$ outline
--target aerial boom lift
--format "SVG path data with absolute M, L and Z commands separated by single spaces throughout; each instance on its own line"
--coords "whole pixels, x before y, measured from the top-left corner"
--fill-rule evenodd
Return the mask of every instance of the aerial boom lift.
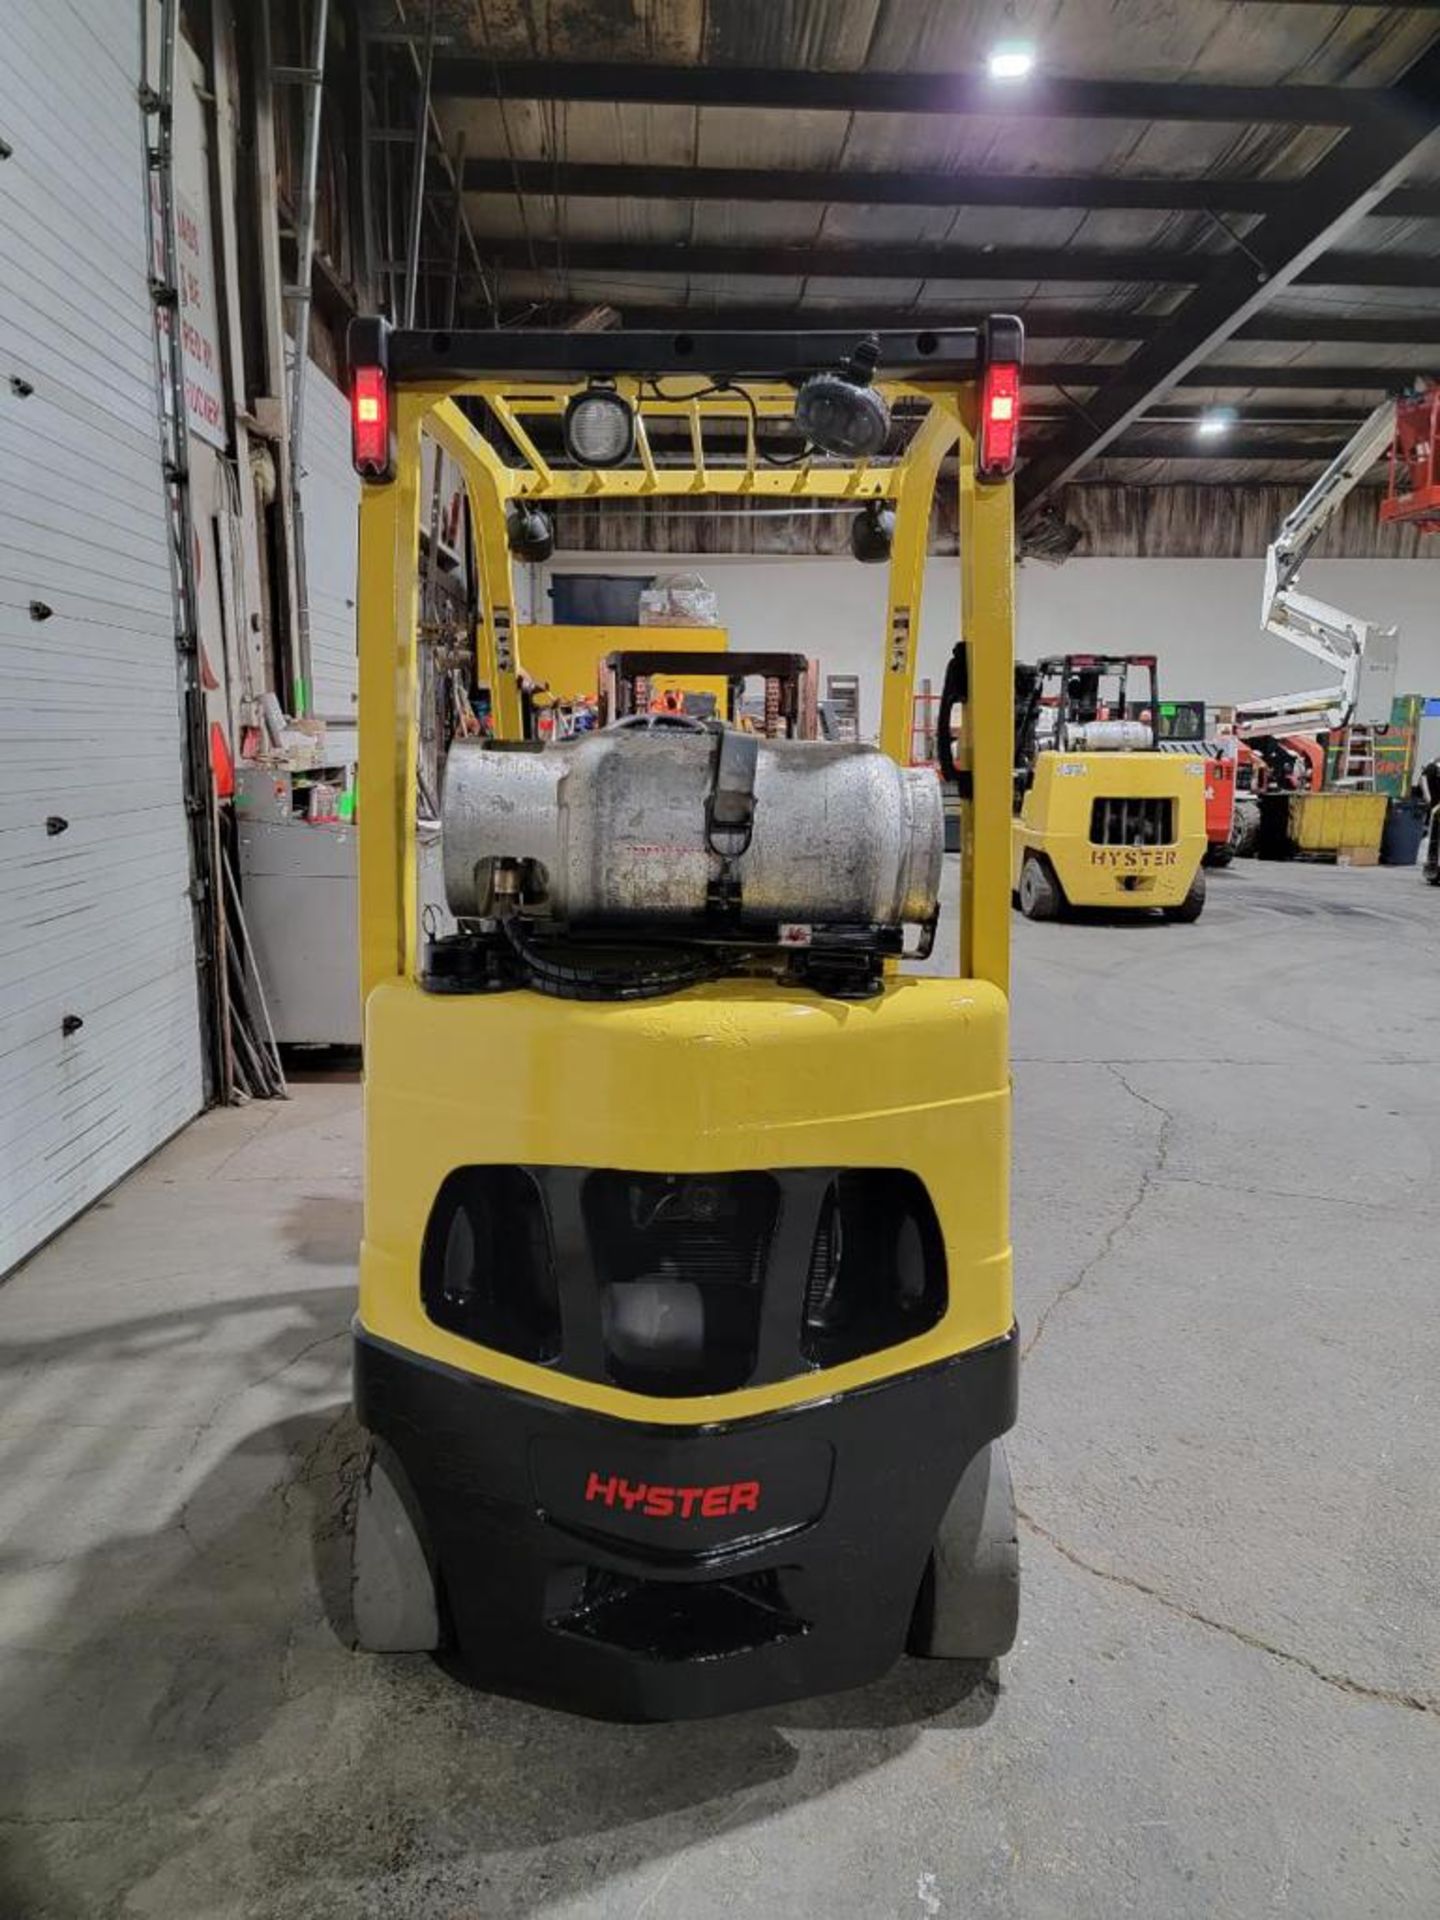
M 1338 683 L 1310 691 L 1241 703 L 1236 709 L 1236 733 L 1242 738 L 1337 729 L 1351 724 L 1380 725 L 1388 723 L 1398 657 L 1398 628 L 1378 625 L 1298 591 L 1299 572 L 1329 522 L 1361 479 L 1386 453 L 1395 440 L 1398 402 L 1393 396 L 1380 403 L 1282 523 L 1267 552 L 1262 608 L 1262 627 L 1324 661 L 1339 676 Z

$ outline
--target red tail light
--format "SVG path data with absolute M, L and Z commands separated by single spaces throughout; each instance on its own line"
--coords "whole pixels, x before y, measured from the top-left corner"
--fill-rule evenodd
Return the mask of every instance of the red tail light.
M 372 478 L 388 478 L 390 469 L 390 414 L 388 386 L 384 370 L 377 366 L 358 366 L 354 371 L 352 387 L 352 454 L 354 467 L 361 475 Z
M 999 479 L 1011 473 L 1016 465 L 1020 411 L 1020 368 L 1017 363 L 999 362 L 988 365 L 983 378 L 977 471 L 982 478 Z

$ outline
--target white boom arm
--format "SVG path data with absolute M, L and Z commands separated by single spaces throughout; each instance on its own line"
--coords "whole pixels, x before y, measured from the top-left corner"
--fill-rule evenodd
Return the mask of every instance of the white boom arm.
M 1298 592 L 1295 586 L 1301 567 L 1329 521 L 1367 471 L 1385 454 L 1394 438 L 1397 402 L 1392 398 L 1380 403 L 1283 522 L 1267 552 L 1262 610 L 1263 628 L 1320 658 L 1339 675 L 1339 684 L 1308 692 L 1243 703 L 1236 708 L 1236 732 L 1242 735 L 1341 727 L 1354 721 L 1372 725 L 1388 723 L 1398 655 L 1398 628 L 1377 625 Z

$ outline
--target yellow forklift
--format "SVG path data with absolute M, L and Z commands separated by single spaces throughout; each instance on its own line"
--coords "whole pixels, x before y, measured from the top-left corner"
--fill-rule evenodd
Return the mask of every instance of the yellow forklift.
M 480 1685 L 601 1716 L 648 1719 L 714 1714 L 872 1681 L 902 1655 L 991 1659 L 1013 1644 L 1019 1595 L 1014 1506 L 1001 1438 L 1015 1418 L 1017 1370 L 1008 1215 L 1008 1013 L 1014 470 L 1023 335 L 1002 316 L 977 327 L 907 334 L 422 332 L 357 321 L 350 340 L 355 465 L 363 477 L 359 555 L 361 947 L 365 1009 L 365 1223 L 354 1344 L 355 1407 L 371 1444 L 355 1515 L 353 1602 L 359 1643 L 375 1651 L 450 1647 Z M 851 517 L 855 557 L 889 562 L 879 745 L 759 735 L 681 714 L 638 712 L 561 744 L 525 740 L 516 674 L 514 554 L 546 548 L 548 515 L 564 501 L 696 499 L 824 504 Z M 417 572 L 422 439 L 452 455 L 464 477 L 477 578 L 474 705 L 492 716 L 493 737 L 449 744 L 440 809 L 446 912 L 422 901 L 415 840 Z M 957 978 L 907 976 L 904 955 L 928 950 L 938 912 L 943 826 L 939 783 L 906 760 L 928 525 L 941 462 L 958 457 L 966 689 L 953 761 L 965 820 Z M 679 420 L 689 443 L 673 463 L 656 428 Z
M 1054 919 L 1070 908 L 1161 912 L 1170 920 L 1194 922 L 1205 903 L 1205 758 L 1156 751 L 1159 711 L 1155 657 L 1072 654 L 1017 667 L 1015 691 L 1015 814 L 1012 844 L 1012 901 L 1028 919 Z

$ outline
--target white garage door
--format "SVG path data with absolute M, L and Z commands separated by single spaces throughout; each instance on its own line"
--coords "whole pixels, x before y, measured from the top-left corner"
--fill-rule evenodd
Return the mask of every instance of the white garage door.
M 139 12 L 136 0 L 75 0 L 58 19 L 53 0 L 7 0 L 0 72 L 0 137 L 12 151 L 0 161 L 0 1273 L 45 1238 L 201 1109 L 203 1085 L 173 621 L 146 276 L 145 181 L 137 95 Z
M 313 712 L 331 722 L 355 723 L 358 711 L 358 672 L 355 601 L 360 483 L 352 465 L 350 416 L 347 399 L 313 360 L 306 370 L 301 485 L 313 681 Z

